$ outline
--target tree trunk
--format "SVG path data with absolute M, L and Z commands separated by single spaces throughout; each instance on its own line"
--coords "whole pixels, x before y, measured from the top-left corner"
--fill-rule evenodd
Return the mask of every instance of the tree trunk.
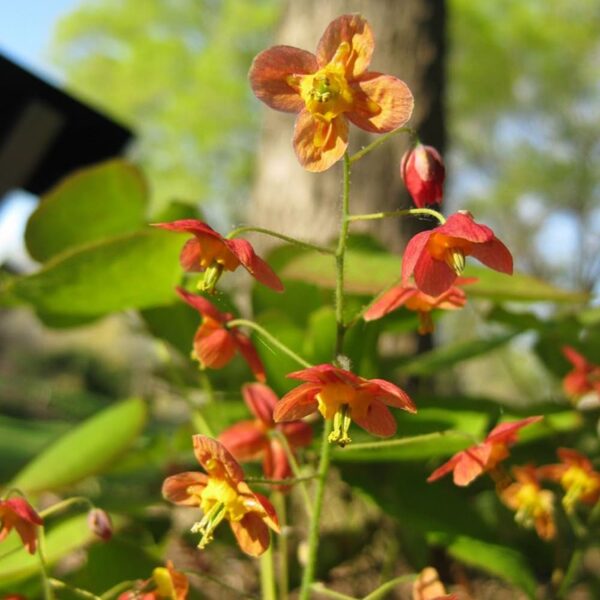
M 445 141 L 443 98 L 444 92 L 445 2 L 441 0 L 333 0 L 328 2 L 306 0 L 302 2 L 288 2 L 277 38 L 277 43 L 295 46 L 314 52 L 319 38 L 329 22 L 341 14 L 359 12 L 369 21 L 375 35 L 375 49 L 370 69 L 397 76 L 408 84 L 415 97 L 415 111 L 409 124 L 417 130 L 423 142 L 433 145 L 443 152 Z M 249 219 L 252 224 L 269 228 L 310 241 L 324 243 L 337 235 L 339 226 L 339 209 L 341 193 L 341 161 L 325 173 L 309 173 L 299 165 L 291 144 L 294 116 L 267 109 L 258 156 L 256 178 Z M 408 144 L 408 136 L 400 134 L 353 165 L 350 205 L 353 213 L 393 210 L 409 205 L 399 172 L 400 159 Z M 352 231 L 370 231 L 392 251 L 403 248 L 405 234 L 415 232 L 414 221 L 407 225 L 407 220 L 388 219 L 352 225 Z M 377 137 L 351 126 L 349 151 L 354 152 Z

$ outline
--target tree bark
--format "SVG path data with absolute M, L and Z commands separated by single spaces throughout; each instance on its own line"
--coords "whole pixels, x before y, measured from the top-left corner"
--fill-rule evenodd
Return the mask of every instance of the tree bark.
M 443 152 L 446 138 L 443 106 L 445 85 L 444 69 L 446 8 L 444 0 L 333 0 L 328 2 L 306 0 L 302 2 L 288 2 L 277 37 L 277 43 L 295 46 L 314 52 L 318 41 L 327 24 L 342 13 L 360 12 L 369 22 L 375 34 L 375 51 L 370 69 L 397 76 L 408 84 L 415 98 L 415 110 L 409 124 L 418 131 L 423 142 L 433 145 Z M 263 130 L 257 158 L 257 169 L 249 220 L 252 224 L 273 229 L 306 240 L 323 243 L 337 235 L 339 226 L 339 207 L 341 191 L 341 162 L 324 173 L 309 173 L 299 165 L 291 144 L 294 116 L 266 109 Z M 408 144 L 408 136 L 400 134 L 353 165 L 350 212 L 358 213 L 397 209 L 410 204 L 399 173 L 400 160 Z M 353 224 L 352 231 L 372 232 L 390 251 L 403 248 L 405 235 L 416 232 L 414 221 L 387 219 Z M 349 151 L 354 152 L 377 137 L 351 126 Z

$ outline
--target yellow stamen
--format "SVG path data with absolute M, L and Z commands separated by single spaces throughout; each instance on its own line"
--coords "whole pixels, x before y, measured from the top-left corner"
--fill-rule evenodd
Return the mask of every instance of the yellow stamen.
M 313 74 L 302 77 L 299 87 L 299 92 L 308 110 L 317 118 L 322 119 L 328 123 L 342 113 L 350 110 L 353 105 L 353 92 L 346 78 L 344 65 L 335 59 L 323 68 Z
M 585 470 L 577 466 L 573 465 L 567 469 L 561 478 L 560 482 L 566 493 L 562 500 L 563 505 L 567 513 L 572 513 L 574 509 L 574 505 L 583 497 L 594 492 L 598 486 L 597 481 L 590 477 Z

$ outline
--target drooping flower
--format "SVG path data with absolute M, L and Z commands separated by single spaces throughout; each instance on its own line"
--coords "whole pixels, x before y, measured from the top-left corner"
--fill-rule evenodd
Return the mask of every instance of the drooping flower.
M 564 448 L 558 448 L 557 453 L 561 462 L 560 464 L 542 466 L 538 470 L 538 475 L 559 482 L 566 493 L 562 500 L 563 505 L 568 513 L 573 512 L 575 504 L 579 502 L 593 506 L 597 503 L 600 496 L 600 473 L 594 470 L 592 462 L 587 457 L 572 449 Z
M 189 590 L 189 582 L 187 576 L 183 573 L 176 571 L 171 561 L 167 561 L 166 567 L 158 567 L 153 570 L 152 576 L 149 580 L 139 582 L 135 589 L 123 593 L 119 595 L 118 600 L 186 600 Z
M 154 224 L 154 226 L 171 231 L 188 233 L 195 236 L 186 242 L 181 251 L 180 262 L 184 270 L 189 272 L 196 271 L 203 272 L 204 276 L 199 285 L 200 290 L 209 293 L 214 293 L 214 289 L 223 271 L 233 271 L 241 265 L 256 279 L 261 283 L 279 292 L 283 291 L 283 285 L 278 277 L 266 262 L 256 254 L 252 246 L 248 241 L 241 239 L 226 239 L 204 222 L 193 219 L 186 219 L 171 222 Z
M 109 541 L 112 537 L 113 532 L 112 521 L 109 514 L 103 510 L 98 508 L 94 508 L 89 511 L 87 521 L 89 530 L 104 541 Z
M 578 404 L 585 399 L 584 403 L 592 406 L 597 407 L 600 402 L 600 365 L 595 365 L 591 363 L 582 355 L 573 348 L 569 346 L 564 346 L 561 350 L 569 362 L 573 365 L 573 369 L 567 374 L 563 380 L 563 387 L 567 395 L 573 398 L 576 403 Z
M 31 554 L 35 554 L 37 543 L 37 527 L 43 525 L 43 519 L 24 498 L 14 497 L 4 500 L 0 500 L 0 542 L 4 540 L 13 528 L 14 528 L 20 537 L 25 548 Z
M 391 288 L 372 304 L 363 316 L 365 321 L 371 321 L 381 318 L 403 306 L 407 309 L 416 312 L 419 318 L 419 325 L 418 332 L 423 335 L 435 331 L 431 313 L 434 309 L 453 310 L 462 308 L 465 304 L 467 299 L 464 291 L 456 286 L 452 286 L 438 297 L 429 296 L 412 285 L 405 286 L 400 284 Z M 477 278 L 459 278 L 456 283 L 462 285 L 475 282 Z
M 392 76 L 367 71 L 374 48 L 373 34 L 368 22 L 358 14 L 342 15 L 330 23 L 319 41 L 316 55 L 294 47 L 282 45 L 272 47 L 260 53 L 254 60 L 249 73 L 250 82 L 255 95 L 268 106 L 280 111 L 298 113 L 294 133 L 293 144 L 300 164 L 309 171 L 318 172 L 326 170 L 342 157 L 348 144 L 348 120 L 363 130 L 374 133 L 390 132 L 404 125 L 411 116 L 414 102 L 410 91 L 404 82 Z
M 171 476 L 164 481 L 162 489 L 163 497 L 178 505 L 199 507 L 204 512 L 202 519 L 191 528 L 193 532 L 202 534 L 198 547 L 202 550 L 213 538 L 213 532 L 222 520 L 227 519 L 241 549 L 250 556 L 259 556 L 268 548 L 270 541 L 269 528 L 278 533 L 279 527 L 275 510 L 269 501 L 263 496 L 253 492 L 245 482 L 243 470 L 230 453 L 222 444 L 215 440 L 202 435 L 193 435 L 194 454 L 206 473 L 186 472 Z
M 503 423 L 495 427 L 488 435 L 484 441 L 458 453 L 432 473 L 428 478 L 428 482 L 436 481 L 448 473 L 453 471 L 453 482 L 459 486 L 467 486 L 480 475 L 494 470 L 498 464 L 507 458 L 510 454 L 508 448 L 517 441 L 517 434 L 520 429 L 528 425 L 542 420 L 543 416 L 534 416 L 513 422 Z
M 439 205 L 443 198 L 443 188 L 445 177 L 445 168 L 443 159 L 437 150 L 433 147 L 417 143 L 415 146 L 406 151 L 402 158 L 400 172 L 405 185 L 413 200 L 416 207 L 423 208 L 432 205 Z
M 466 256 L 472 256 L 490 268 L 508 274 L 512 274 L 513 266 L 512 256 L 504 244 L 496 238 L 492 230 L 487 226 L 478 224 L 474 221 L 472 215 L 466 211 L 460 211 L 449 217 L 445 223 L 433 229 L 416 234 L 409 242 L 405 250 L 402 265 L 402 283 L 407 286 L 410 276 L 414 274 L 415 286 L 430 296 L 439 296 L 452 286 L 464 269 Z
M 277 424 L 273 421 L 273 413 L 278 401 L 276 394 L 266 385 L 259 383 L 253 383 L 242 386 L 242 392 L 243 398 L 255 419 L 240 422 L 230 427 L 220 434 L 218 439 L 231 453 L 237 460 L 242 461 L 252 460 L 262 456 L 264 476 L 270 479 L 285 479 L 293 474 L 284 448 L 278 438 L 273 436 L 269 432 L 278 431 L 286 438 L 291 450 L 309 445 L 312 439 L 312 429 L 308 424 L 301 421 Z
M 265 381 L 266 377 L 264 367 L 260 358 L 249 337 L 235 327 L 227 327 L 227 323 L 233 319 L 233 315 L 229 313 L 222 313 L 209 301 L 204 297 L 190 293 L 179 287 L 175 290 L 181 298 L 188 304 L 200 312 L 202 318 L 202 322 L 195 335 L 193 343 L 192 357 L 199 362 L 201 368 L 220 369 L 229 363 L 238 350 L 245 360 L 258 381 Z
M 324 364 L 289 374 L 288 377 L 306 382 L 286 394 L 275 407 L 274 418 L 275 422 L 294 421 L 302 418 L 318 410 L 325 419 L 333 421 L 333 428 L 328 441 L 337 443 L 342 447 L 351 442 L 348 432 L 352 421 L 373 435 L 384 437 L 392 436 L 396 431 L 396 421 L 386 405 L 402 409 L 412 413 L 416 413 L 416 408 L 407 393 L 392 383 L 379 379 L 368 380 L 358 376 L 349 371 L 328 364 Z
M 551 491 L 542 489 L 537 476 L 535 467 L 529 465 L 519 467 L 513 467 L 513 471 L 516 481 L 507 487 L 501 492 L 500 496 L 504 504 L 516 512 L 515 520 L 525 528 L 535 528 L 537 533 L 540 538 L 547 541 L 553 539 L 556 533 L 556 528 L 554 520 L 554 495 Z
M 457 600 L 456 594 L 446 594 L 445 588 L 443 584 L 440 580 L 439 575 L 436 569 L 432 567 L 425 567 L 419 574 L 413 583 L 412 590 L 412 600 Z

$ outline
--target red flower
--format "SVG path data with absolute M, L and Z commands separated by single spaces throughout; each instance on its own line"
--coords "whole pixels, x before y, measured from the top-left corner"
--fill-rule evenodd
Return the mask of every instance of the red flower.
M 405 83 L 392 76 L 367 71 L 374 48 L 374 40 L 370 26 L 361 15 L 342 15 L 329 24 L 318 44 L 316 55 L 291 46 L 275 46 L 260 53 L 254 60 L 249 73 L 250 82 L 255 95 L 270 107 L 285 112 L 299 113 L 295 126 L 293 144 L 300 163 L 307 170 L 317 172 L 326 170 L 342 157 L 348 144 L 348 120 L 364 130 L 374 133 L 386 133 L 404 125 L 410 117 L 413 109 L 413 97 Z
M 566 493 L 562 501 L 566 511 L 570 513 L 574 508 L 575 503 L 580 502 L 594 506 L 600 497 L 600 473 L 594 470 L 592 462 L 587 457 L 572 449 L 560 448 L 557 451 L 561 464 L 543 466 L 538 469 L 538 474 L 542 477 L 551 479 L 560 483 Z
M 535 528 L 537 533 L 540 538 L 547 541 L 553 539 L 556 534 L 556 528 L 554 520 L 554 508 L 553 503 L 554 495 L 551 491 L 542 489 L 537 478 L 536 470 L 532 465 L 514 467 L 513 472 L 517 480 L 501 492 L 501 500 L 510 508 L 516 511 L 515 520 L 525 528 Z
M 566 393 L 578 402 L 585 396 L 590 395 L 595 401 L 596 406 L 600 399 L 600 366 L 591 364 L 587 359 L 570 346 L 564 346 L 562 349 L 563 354 L 572 364 L 574 368 L 565 377 L 563 381 L 563 387 Z
M 109 541 L 112 537 L 113 532 L 112 521 L 109 514 L 103 510 L 98 508 L 94 508 L 89 511 L 87 521 L 89 530 L 104 541 Z
M 475 223 L 471 214 L 464 210 L 450 216 L 444 224 L 433 229 L 419 233 L 410 240 L 405 250 L 402 267 L 402 280 L 405 286 L 413 273 L 417 288 L 431 296 L 438 296 L 450 288 L 464 268 L 466 256 L 472 256 L 492 269 L 512 275 L 513 265 L 512 256 L 504 244 L 496 238 L 492 230 L 486 226 Z
M 229 363 L 237 351 L 242 355 L 259 381 L 265 381 L 266 377 L 264 367 L 249 337 L 234 327 L 228 328 L 227 323 L 233 319 L 233 315 L 229 313 L 221 313 L 213 304 L 203 297 L 188 292 L 178 287 L 175 292 L 188 304 L 200 312 L 202 318 L 202 322 L 195 335 L 193 345 L 192 358 L 199 361 L 201 368 L 220 369 Z
M 36 550 L 37 538 L 37 527 L 43 525 L 43 520 L 27 501 L 18 497 L 14 497 L 9 499 L 0 501 L 0 542 L 4 540 L 13 528 L 17 531 L 26 549 L 30 554 L 34 554 Z
M 333 419 L 333 430 L 329 438 L 330 442 L 336 442 L 342 447 L 351 442 L 348 432 L 352 420 L 373 435 L 385 437 L 393 436 L 396 431 L 396 422 L 386 405 L 397 407 L 412 413 L 417 411 L 408 394 L 393 384 L 380 379 L 367 380 L 348 371 L 328 364 L 324 364 L 289 374 L 288 377 L 301 380 L 306 382 L 286 394 L 275 408 L 274 417 L 275 422 L 298 420 L 318 410 L 325 419 Z
M 256 419 L 237 423 L 223 432 L 218 439 L 232 454 L 238 461 L 246 461 L 262 456 L 263 460 L 263 470 L 265 477 L 272 479 L 284 479 L 290 477 L 292 473 L 286 453 L 280 441 L 276 438 L 269 435 L 269 431 L 278 430 L 286 437 L 290 449 L 309 445 L 312 439 L 312 428 L 301 420 L 283 424 L 276 424 L 273 420 L 273 412 L 277 404 L 278 399 L 274 392 L 266 385 L 259 383 L 252 383 L 242 386 L 243 398 Z
M 513 422 L 500 424 L 491 431 L 483 442 L 458 453 L 432 473 L 426 481 L 431 482 L 435 481 L 452 471 L 454 483 L 459 486 L 467 486 L 480 475 L 494 469 L 498 464 L 509 456 L 508 447 L 517 441 L 517 432 L 522 428 L 530 424 L 542 420 L 543 416 L 534 416 Z
M 202 550 L 213 538 L 213 531 L 223 519 L 228 520 L 240 547 L 244 552 L 252 556 L 259 556 L 268 548 L 270 541 L 268 527 L 279 533 L 279 526 L 274 508 L 266 498 L 253 492 L 244 481 L 244 473 L 240 466 L 222 444 L 217 441 L 202 435 L 194 435 L 193 440 L 195 456 L 207 473 L 185 472 L 167 478 L 163 483 L 162 494 L 168 500 L 179 505 L 200 507 L 204 514 L 203 518 L 193 526 L 192 531 L 201 533 L 202 537 L 198 545 Z
M 189 583 L 186 575 L 175 570 L 172 562 L 167 560 L 167 566 L 154 568 L 151 578 L 145 581 L 141 581 L 137 587 L 133 590 L 125 592 L 119 595 L 118 600 L 186 600 L 189 590 Z M 152 591 L 143 591 L 147 589 Z
M 453 310 L 462 308 L 466 302 L 466 294 L 460 288 L 453 286 L 437 297 L 429 296 L 413 286 L 397 285 L 386 292 L 370 306 L 363 316 L 365 321 L 371 321 L 379 319 L 404 305 L 409 310 L 417 312 L 419 317 L 419 325 L 418 332 L 423 335 L 435 331 L 431 313 L 435 309 Z M 457 283 L 462 285 L 475 282 L 477 278 L 459 278 Z
M 445 167 L 442 157 L 435 148 L 418 143 L 406 152 L 402 158 L 400 170 L 402 178 L 416 206 L 421 208 L 434 204 L 441 204 L 443 197 L 443 186 L 445 178 Z
M 242 239 L 226 239 L 201 220 L 188 219 L 171 222 L 154 224 L 154 226 L 171 231 L 191 233 L 195 237 L 187 241 L 183 247 L 180 257 L 180 261 L 184 270 L 205 272 L 199 289 L 212 294 L 215 286 L 223 271 L 233 271 L 241 265 L 256 279 L 263 284 L 279 292 L 283 291 L 283 285 L 278 277 L 264 260 L 257 256 L 250 243 Z

